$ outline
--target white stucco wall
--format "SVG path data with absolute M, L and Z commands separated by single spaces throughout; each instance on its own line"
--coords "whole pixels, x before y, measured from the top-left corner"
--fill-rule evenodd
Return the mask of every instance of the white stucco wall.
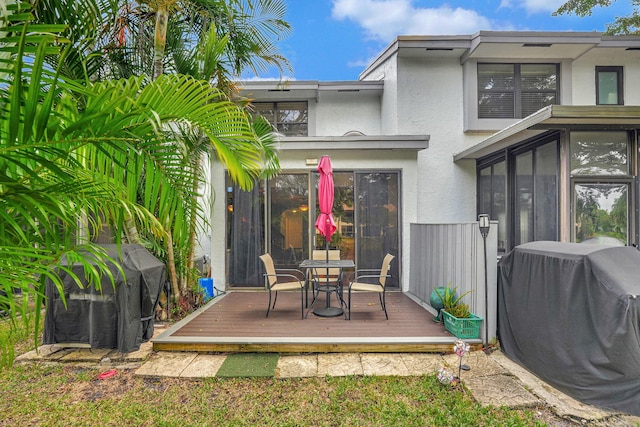
M 381 99 L 381 111 L 380 126 L 382 135 L 393 135 L 398 134 L 398 124 L 401 119 L 398 115 L 398 103 L 399 95 L 398 93 L 397 57 L 393 55 L 379 67 L 370 71 L 363 80 L 380 81 L 384 81 L 384 90 Z
M 366 135 L 381 135 L 380 122 L 381 111 L 380 96 L 370 94 L 355 92 L 322 92 L 315 106 L 315 134 L 309 136 L 340 136 L 351 131 L 358 131 Z
M 463 131 L 463 83 L 462 69 L 457 58 L 440 59 L 436 62 L 411 58 L 400 58 L 398 63 L 400 70 L 398 78 L 398 99 L 403 100 L 398 105 L 398 134 L 417 134 L 424 133 L 430 135 L 429 149 L 419 153 L 418 198 L 418 222 L 454 222 L 475 220 L 476 202 L 475 166 L 474 162 L 453 163 L 453 154 L 461 151 L 482 138 L 478 136 L 466 136 Z
M 640 105 L 640 86 L 637 79 L 640 78 L 640 52 L 636 51 L 627 51 L 624 49 L 600 48 L 598 49 L 593 49 L 583 56 L 574 61 L 572 66 L 573 96 L 573 105 L 595 105 L 596 100 L 595 87 L 595 66 L 623 66 L 624 94 L 624 101 L 625 105 Z
M 217 289 L 226 290 L 226 201 L 225 170 L 222 166 L 216 159 L 211 159 L 211 197 L 212 201 L 211 220 L 212 228 L 210 233 L 211 235 L 210 257 L 211 261 L 211 276 L 214 280 L 214 285 Z
M 410 234 L 410 224 L 416 222 L 418 217 L 417 199 L 418 187 L 416 153 L 411 151 L 386 151 L 382 153 L 374 151 L 352 151 L 342 150 L 333 152 L 320 149 L 304 151 L 283 151 L 280 155 L 280 164 L 283 171 L 308 171 L 315 170 L 317 166 L 305 166 L 305 158 L 319 158 L 323 155 L 331 156 L 332 165 L 334 170 L 380 169 L 401 171 L 401 216 L 402 220 L 401 231 L 402 247 L 401 286 L 404 291 L 408 289 Z M 226 219 L 225 186 L 225 176 L 224 169 L 219 162 L 214 161 L 212 165 L 211 181 L 215 201 L 212 214 L 211 250 L 212 274 L 216 288 L 221 289 L 226 289 L 226 246 L 225 223 Z

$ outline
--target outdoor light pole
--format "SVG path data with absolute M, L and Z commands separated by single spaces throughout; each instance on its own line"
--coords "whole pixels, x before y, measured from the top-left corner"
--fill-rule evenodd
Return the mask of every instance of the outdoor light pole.
M 487 245 L 486 240 L 489 232 L 490 226 L 490 220 L 488 214 L 481 214 L 478 216 L 479 228 L 480 232 L 483 239 L 484 255 L 484 270 L 485 292 L 485 347 L 487 347 L 489 339 L 488 334 L 488 288 L 487 249 Z

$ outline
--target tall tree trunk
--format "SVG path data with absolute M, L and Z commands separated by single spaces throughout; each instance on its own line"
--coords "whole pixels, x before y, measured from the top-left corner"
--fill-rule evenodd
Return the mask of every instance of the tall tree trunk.
M 198 202 L 196 194 L 198 193 L 198 180 L 194 180 L 192 191 L 194 195 L 193 202 L 193 208 L 191 211 L 190 215 L 189 234 L 187 258 L 187 267 L 188 271 L 194 268 L 196 238 L 197 218 L 197 211 L 196 207 Z M 198 154 L 194 164 L 191 165 L 195 173 L 202 161 L 202 156 Z
M 168 19 L 168 9 L 165 7 L 159 7 L 156 12 L 155 35 L 154 39 L 153 76 L 154 80 L 163 74 L 163 62 L 166 43 L 166 38 Z
M 125 221 L 126 227 L 126 231 L 127 239 L 129 243 L 141 243 L 141 241 L 137 227 L 133 218 L 129 213 L 126 213 Z
M 169 12 L 166 4 L 159 4 L 156 13 L 155 33 L 154 40 L 153 73 L 154 80 L 160 77 L 163 73 L 163 64 L 166 42 L 166 37 L 168 21 L 168 16 Z M 176 271 L 172 234 L 172 226 L 168 218 L 165 225 L 167 234 L 166 240 L 167 260 L 167 266 L 172 292 L 172 298 L 174 302 L 178 301 L 181 294 Z
M 166 237 L 167 261 L 167 266 L 172 292 L 172 298 L 175 303 L 179 300 L 181 294 L 180 289 L 178 282 L 177 274 L 175 264 L 175 256 L 173 248 L 172 227 L 168 218 L 165 226 L 167 234 Z

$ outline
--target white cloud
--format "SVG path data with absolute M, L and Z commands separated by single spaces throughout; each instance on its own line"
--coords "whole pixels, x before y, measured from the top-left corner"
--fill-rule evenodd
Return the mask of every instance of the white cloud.
M 507 0 L 506 3 L 507 6 L 524 8 L 528 14 L 541 13 L 545 13 L 554 12 L 567 1 L 565 0 L 516 0 L 510 2 Z M 505 4 L 505 1 L 502 2 Z
M 358 59 L 350 61 L 347 64 L 348 67 L 353 68 L 363 68 L 370 64 L 370 62 L 376 57 L 374 56 L 369 59 L 364 60 L 362 59 Z
M 386 42 L 391 41 L 395 36 L 411 34 L 419 35 L 428 34 L 435 35 L 458 34 L 471 34 L 477 31 L 491 29 L 492 25 L 489 19 L 470 9 L 441 6 L 437 8 L 418 8 L 413 6 L 413 0 L 334 0 L 332 13 L 334 18 L 340 20 L 347 19 L 355 22 L 363 28 L 369 37 Z

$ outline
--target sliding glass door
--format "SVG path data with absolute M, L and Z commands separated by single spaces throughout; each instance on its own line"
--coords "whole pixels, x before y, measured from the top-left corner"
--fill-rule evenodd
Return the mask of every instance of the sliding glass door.
M 356 187 L 357 191 L 356 208 L 356 218 L 357 228 L 356 247 L 357 251 L 356 264 L 358 269 L 373 269 L 380 268 L 382 260 L 387 253 L 390 253 L 398 258 L 391 265 L 391 279 L 387 282 L 387 286 L 398 286 L 399 282 L 399 205 L 399 174 L 392 172 L 369 172 L 356 174 Z
M 298 174 L 282 174 L 270 180 L 268 185 L 270 198 L 268 209 L 269 230 L 268 231 L 269 243 L 268 247 L 277 268 L 297 268 L 304 259 L 308 259 L 309 251 L 309 177 L 307 173 Z
M 326 240 L 315 229 L 314 224 L 319 211 L 317 200 L 318 172 L 283 173 L 263 184 L 259 184 L 250 192 L 244 192 L 229 182 L 227 189 L 227 249 L 228 285 L 238 287 L 259 287 L 263 285 L 258 257 L 261 253 L 270 252 L 277 268 L 297 268 L 301 261 L 309 258 L 312 249 L 323 249 L 327 247 Z M 397 257 L 392 266 L 392 279 L 387 282 L 388 286 L 399 286 L 400 246 L 400 173 L 396 171 L 334 171 L 334 198 L 333 213 L 337 229 L 329 244 L 330 249 L 339 249 L 341 259 L 353 259 L 358 268 L 379 268 L 385 254 L 390 253 Z
M 264 209 L 265 205 L 264 186 L 261 182 L 256 183 L 251 191 L 243 191 L 227 177 L 226 182 L 226 207 L 227 219 L 226 223 L 227 283 L 248 286 L 262 286 L 262 282 L 260 261 L 258 257 L 265 252 L 265 242 Z
M 333 172 L 334 186 L 334 202 L 332 211 L 335 223 L 337 228 L 329 243 L 329 248 L 339 250 L 341 259 L 348 259 L 355 260 L 354 201 L 354 194 L 355 188 L 353 172 Z M 314 184 L 313 198 L 315 202 L 315 216 L 312 223 L 313 231 L 315 235 L 315 240 L 313 243 L 315 249 L 325 249 L 327 244 L 326 240 L 314 226 L 315 220 L 320 213 L 319 205 L 317 201 L 317 189 L 319 174 L 314 172 L 312 175 Z

